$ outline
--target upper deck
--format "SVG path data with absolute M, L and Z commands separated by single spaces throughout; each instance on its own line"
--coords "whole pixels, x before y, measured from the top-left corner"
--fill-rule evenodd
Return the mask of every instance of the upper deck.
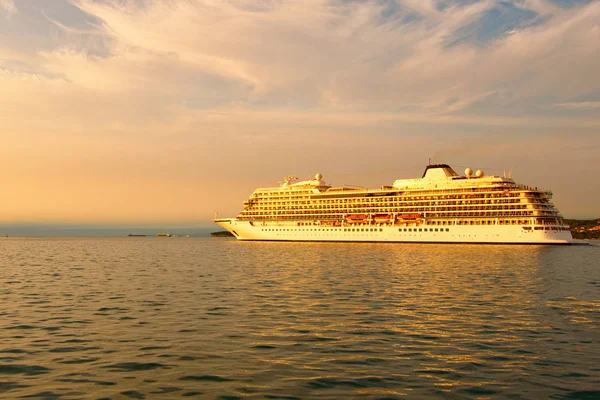
M 457 174 L 448 164 L 436 164 L 427 166 L 423 175 L 421 178 L 407 179 L 399 179 L 394 182 L 393 187 L 399 189 L 406 189 L 410 190 L 419 189 L 456 188 L 491 186 L 511 186 L 516 183 L 510 178 L 497 176 L 487 175 L 481 170 L 477 170 L 474 174 L 473 169 L 467 168 L 464 176 Z
M 296 182 L 297 178 L 293 176 L 286 176 L 279 187 L 269 187 L 256 189 L 251 197 L 262 195 L 269 197 L 274 196 L 289 195 L 293 196 L 302 195 L 315 195 L 319 197 L 359 197 L 378 194 L 383 195 L 402 192 L 425 193 L 429 191 L 438 193 L 446 191 L 455 192 L 462 192 L 466 190 L 481 191 L 488 189 L 516 189 L 546 193 L 550 193 L 543 189 L 518 184 L 510 177 L 487 175 L 479 169 L 474 173 L 469 167 L 465 171 L 465 175 L 459 175 L 448 164 L 436 164 L 427 166 L 421 178 L 405 179 L 397 179 L 392 186 L 383 186 L 377 189 L 369 189 L 358 186 L 348 185 L 341 187 L 333 187 L 322 180 L 322 175 L 318 174 L 312 179 Z

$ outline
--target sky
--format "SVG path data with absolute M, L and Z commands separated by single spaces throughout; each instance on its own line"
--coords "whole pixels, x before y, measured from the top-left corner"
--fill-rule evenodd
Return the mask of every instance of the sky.
M 552 189 L 556 205 L 566 218 L 600 218 L 600 1 L 552 0 L 475 1 L 465 0 L 0 0 L 0 224 L 96 224 L 209 226 L 217 210 L 220 217 L 235 216 L 255 187 L 276 186 L 287 174 L 305 178 L 320 172 L 332 186 L 351 184 L 373 187 L 392 184 L 395 179 L 419 177 L 428 163 L 449 163 L 459 172 L 468 167 L 499 175 L 509 170 L 517 182 Z

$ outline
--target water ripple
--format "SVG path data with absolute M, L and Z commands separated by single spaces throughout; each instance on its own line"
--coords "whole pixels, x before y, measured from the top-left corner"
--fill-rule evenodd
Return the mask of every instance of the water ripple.
M 597 247 L 579 247 L 343 244 L 339 243 L 245 243 L 225 239 L 89 238 L 12 238 L 1 241 L 0 266 L 0 383 L 0 398 L 84 399 L 201 397 L 226 399 L 257 398 L 280 399 L 323 398 L 397 399 L 402 398 L 519 398 L 600 399 L 600 341 L 600 272 L 597 266 Z

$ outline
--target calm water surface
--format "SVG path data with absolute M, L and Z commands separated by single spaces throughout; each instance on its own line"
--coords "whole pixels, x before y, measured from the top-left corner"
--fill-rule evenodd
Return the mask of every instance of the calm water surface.
M 257 398 L 281 399 L 418 398 L 600 399 L 600 246 L 512 246 L 239 242 L 221 238 L 148 238 L 0 238 L 0 397 L 64 399 Z

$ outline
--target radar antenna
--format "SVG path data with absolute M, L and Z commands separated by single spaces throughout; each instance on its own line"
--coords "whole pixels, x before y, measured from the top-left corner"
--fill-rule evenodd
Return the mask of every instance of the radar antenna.
M 292 182 L 299 179 L 297 177 L 293 175 L 289 175 L 289 176 L 284 177 L 282 182 L 279 182 L 283 185 L 281 186 L 287 186 Z

